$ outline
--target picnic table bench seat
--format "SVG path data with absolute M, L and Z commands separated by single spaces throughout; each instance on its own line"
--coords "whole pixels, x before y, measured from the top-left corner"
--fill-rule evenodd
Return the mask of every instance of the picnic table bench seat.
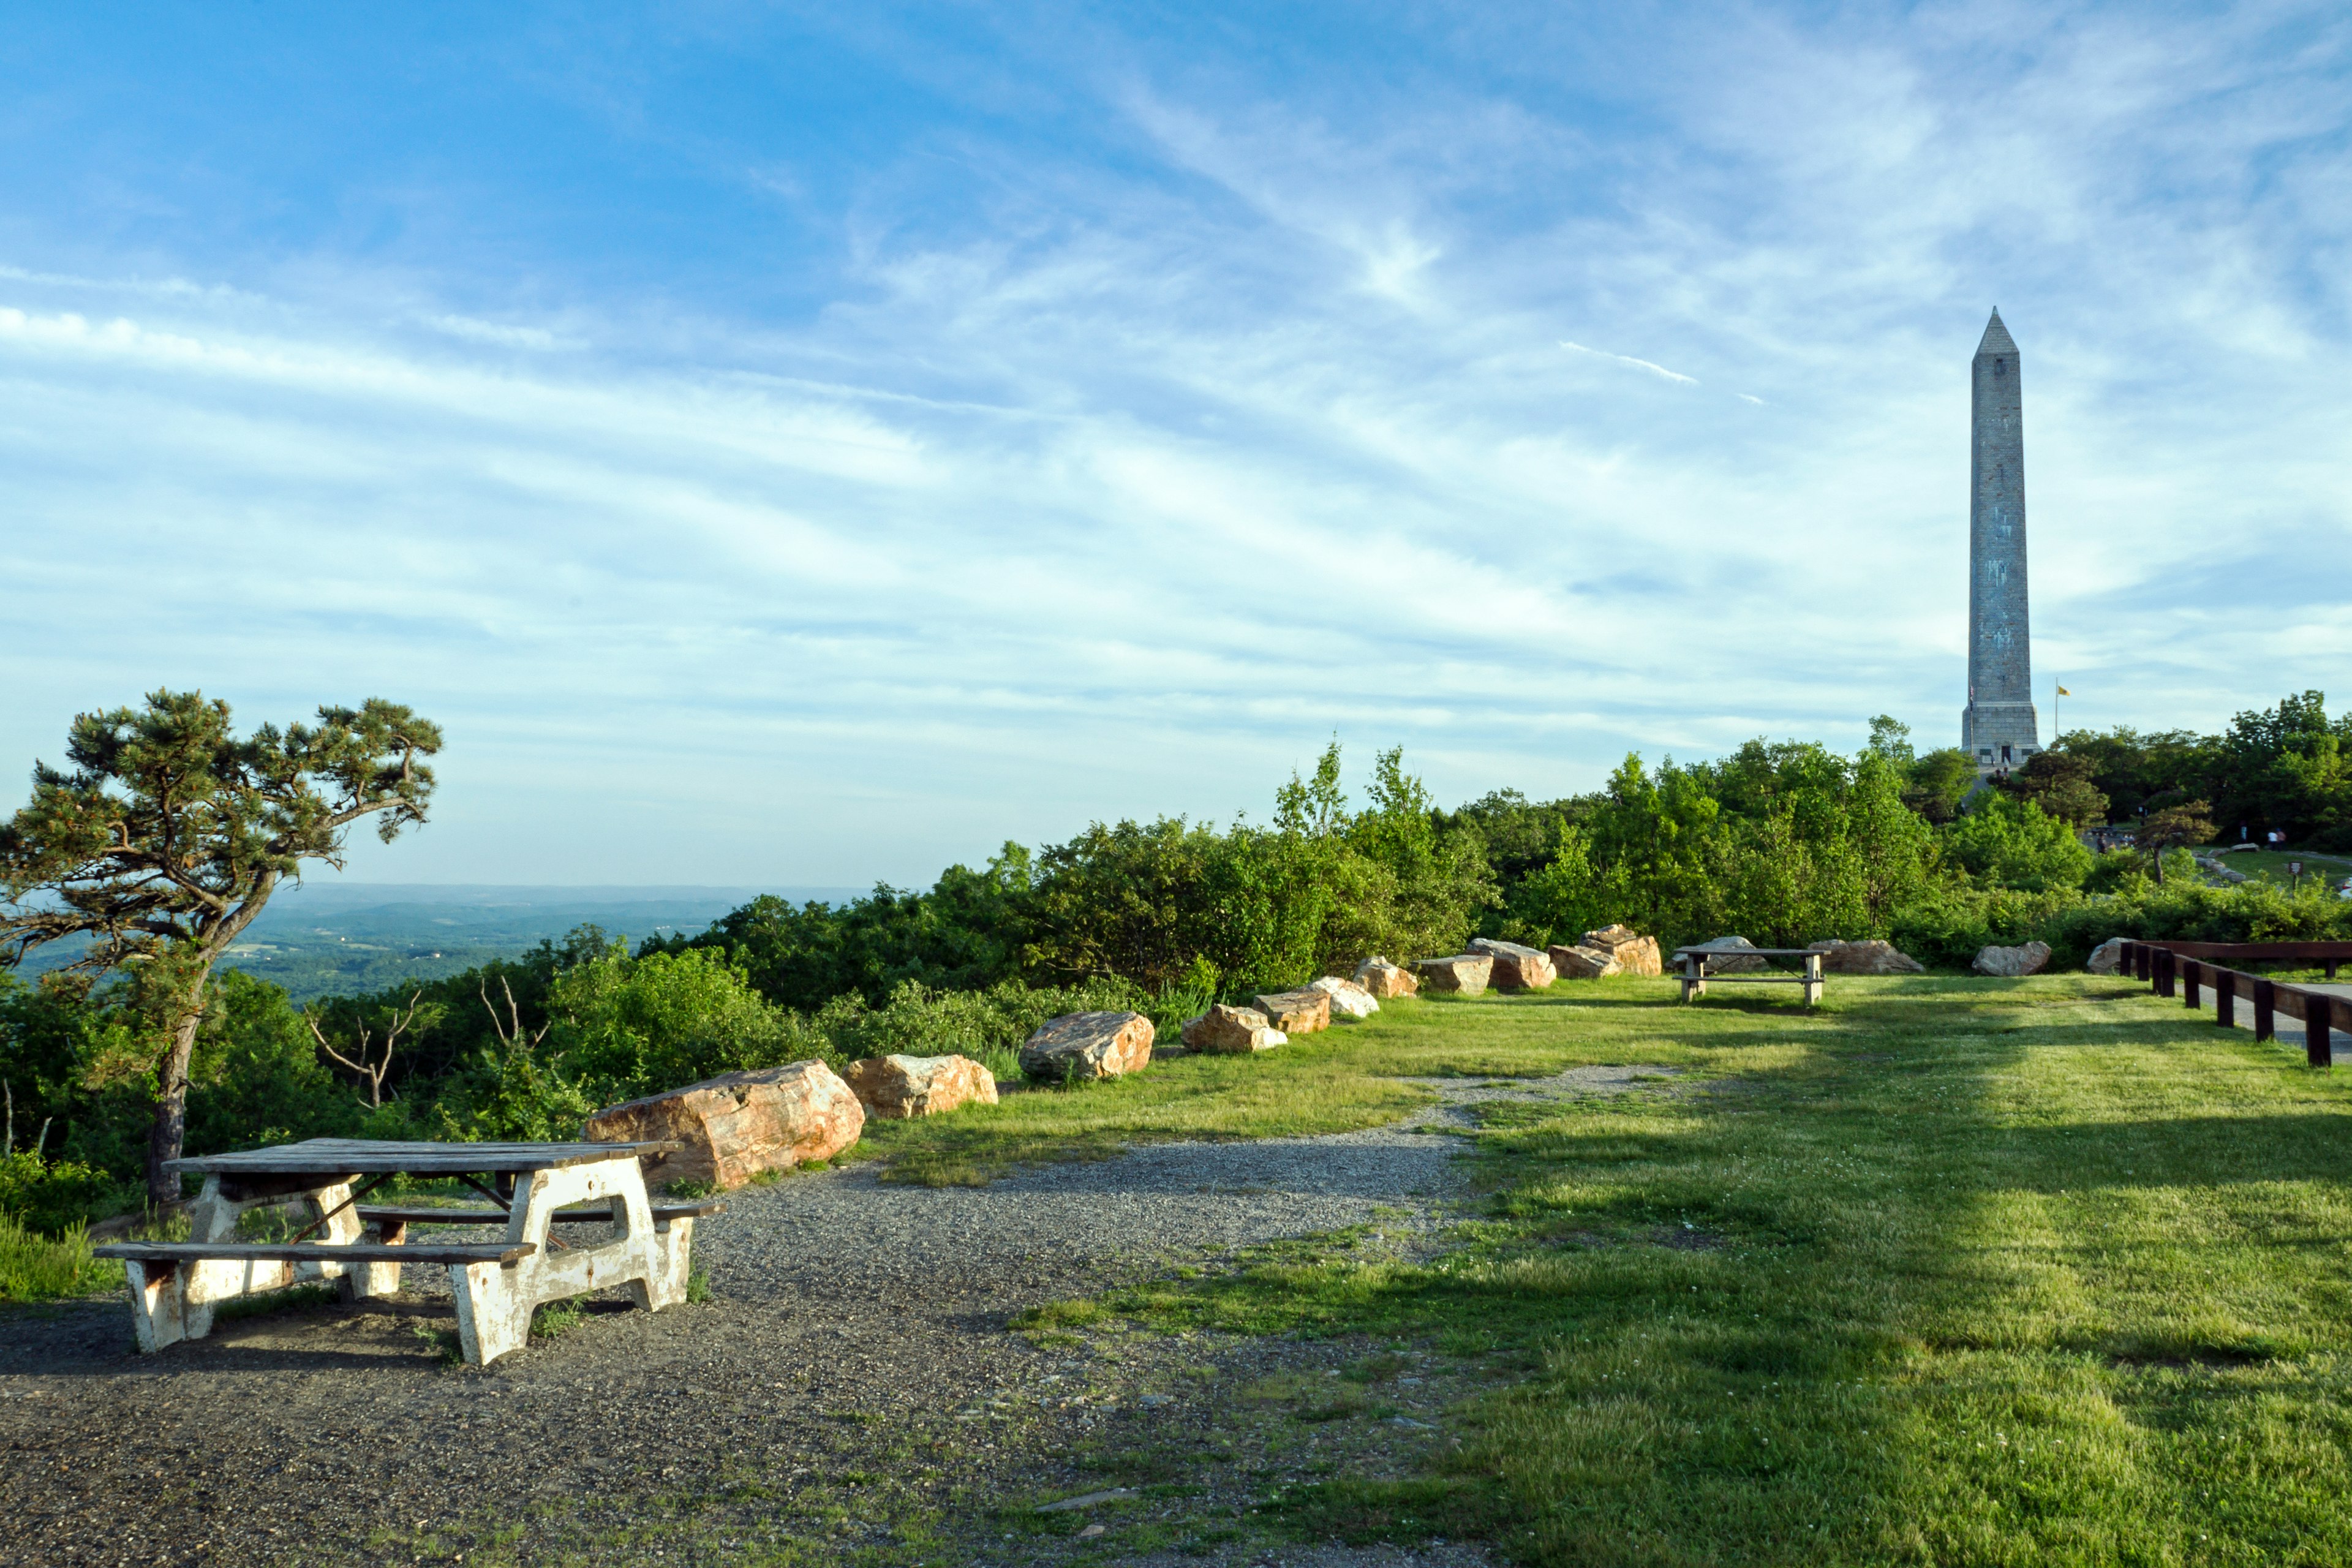
M 93 1256 L 142 1262 L 171 1262 L 216 1260 L 299 1263 L 405 1263 L 436 1264 L 511 1263 L 537 1252 L 536 1244 L 499 1242 L 415 1246 L 365 1242 L 332 1243 L 299 1242 L 249 1243 L 142 1241 L 102 1245 L 91 1248 Z
M 506 1225 L 510 1215 L 505 1211 L 485 1208 L 472 1209 L 446 1206 L 384 1206 L 362 1205 L 355 1211 L 362 1224 L 467 1226 Z M 703 1202 L 651 1205 L 651 1215 L 656 1225 L 665 1226 L 677 1219 L 708 1217 L 724 1210 L 724 1202 L 711 1200 Z M 606 1207 L 558 1209 L 551 1217 L 558 1223 L 608 1223 L 612 1216 Z

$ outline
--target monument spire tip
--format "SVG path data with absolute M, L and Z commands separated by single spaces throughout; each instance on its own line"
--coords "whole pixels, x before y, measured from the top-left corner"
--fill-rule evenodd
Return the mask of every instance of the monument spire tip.
M 1979 357 L 1994 354 L 2014 356 L 2018 352 L 2016 343 L 2008 331 L 1996 305 L 1992 311 L 1977 352 Z

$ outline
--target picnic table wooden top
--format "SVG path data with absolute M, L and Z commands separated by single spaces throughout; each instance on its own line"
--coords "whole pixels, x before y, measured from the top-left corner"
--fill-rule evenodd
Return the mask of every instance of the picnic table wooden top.
M 1721 956 L 1790 957 L 1821 956 L 1822 949 L 1772 949 L 1754 947 L 1714 947 L 1701 944 L 1675 948 L 1672 956 L 1680 957 L 1686 955 L 1715 957 Z
M 673 1141 L 623 1142 L 498 1142 L 456 1143 L 318 1138 L 295 1143 L 227 1153 L 178 1159 L 165 1163 L 167 1173 L 251 1175 L 399 1173 L 419 1175 L 523 1173 L 557 1169 L 625 1156 L 677 1151 L 684 1145 Z

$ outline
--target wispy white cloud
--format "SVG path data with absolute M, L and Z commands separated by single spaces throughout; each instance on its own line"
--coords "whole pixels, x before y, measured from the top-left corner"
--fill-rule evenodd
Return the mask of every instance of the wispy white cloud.
M 450 313 L 439 313 L 420 318 L 423 324 L 451 337 L 488 345 L 544 352 L 583 346 L 579 342 L 541 327 L 497 323 Z
M 226 283 L 146 284 L 147 260 L 0 269 L 0 459 L 11 476 L 0 589 L 0 768 L 54 752 L 67 714 L 169 680 L 216 689 L 258 718 L 380 690 L 450 721 L 445 819 L 385 866 L 457 879 L 917 880 L 1005 837 L 1062 837 L 1093 815 L 1263 808 L 1269 784 L 1337 731 L 1356 752 L 1402 741 L 1444 796 L 1591 788 L 1625 749 L 1699 754 L 1763 731 L 1854 742 L 1879 710 L 1949 739 L 1962 699 L 1968 355 L 1995 297 L 2025 350 L 2037 637 L 2069 676 L 2068 722 L 2208 723 L 2341 668 L 2352 545 L 2338 448 L 2352 401 L 2352 189 L 2335 153 L 2352 115 L 2341 34 L 2248 23 L 1949 8 L 1832 29 L 1764 12 L 1607 46 L 1606 108 L 1546 16 L 1507 39 L 1466 22 L 1413 80 L 1176 68 L 1149 49 L 1033 58 L 1090 126 L 1055 142 L 966 123 L 866 175 L 831 237 L 824 297 L 792 307 L 542 276 L 521 300 L 477 274 L 225 268 Z M 825 210 L 814 162 L 793 161 L 787 204 L 805 222 Z M 91 605 L 141 608 L 101 639 Z M 952 222 L 929 171 L 951 163 Z M 783 168 L 769 153 L 710 167 Z
M 1651 361 L 1596 349 L 1564 339 L 1559 346 L 1572 352 L 1612 362 L 1646 372 L 1672 383 L 1694 385 L 1697 384 L 1695 378 L 1668 369 Z

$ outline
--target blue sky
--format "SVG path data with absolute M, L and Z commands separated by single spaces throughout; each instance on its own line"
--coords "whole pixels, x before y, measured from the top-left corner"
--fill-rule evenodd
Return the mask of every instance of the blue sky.
M 297 5 L 12 7 L 0 67 L 0 773 L 58 754 L 69 716 L 168 683 L 228 698 L 247 722 L 382 694 L 441 719 L 450 735 L 435 823 L 352 865 L 368 880 L 691 884 L 927 882 L 942 865 L 1120 816 L 1266 814 L 1275 784 L 1336 735 L 1358 767 L 1395 743 L 1443 799 L 1591 789 L 1626 751 L 1703 757 L 1761 732 L 1855 746 L 1880 710 L 1951 744 L 1965 694 L 1968 360 L 1996 302 L 2023 352 L 2037 697 L 2064 679 L 2066 723 L 2211 726 L 2305 686 L 2352 696 L 2352 16 L 2332 5 L 2181 9 L 1974 4 L 1946 6 L 411 6 L 367 20 Z

